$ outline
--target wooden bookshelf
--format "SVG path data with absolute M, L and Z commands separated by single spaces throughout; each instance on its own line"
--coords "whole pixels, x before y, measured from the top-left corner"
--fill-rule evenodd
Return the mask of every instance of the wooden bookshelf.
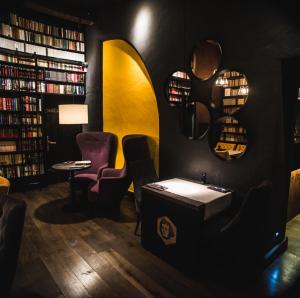
M 47 156 L 47 149 L 45 125 L 44 121 L 48 106 L 52 107 L 54 95 L 56 104 L 70 102 L 66 98 L 70 97 L 74 101 L 85 96 L 86 67 L 85 60 L 85 45 L 83 32 L 41 23 L 28 18 L 24 18 L 11 13 L 7 20 L 0 23 L 0 168 L 6 177 L 12 180 L 21 180 L 25 178 L 39 177 L 45 173 L 45 167 Z

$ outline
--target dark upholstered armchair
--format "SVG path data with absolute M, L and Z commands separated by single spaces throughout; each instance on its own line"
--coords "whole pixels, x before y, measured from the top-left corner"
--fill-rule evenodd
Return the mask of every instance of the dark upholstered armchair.
M 134 190 L 135 205 L 137 214 L 137 222 L 135 230 L 135 231 L 136 236 L 139 228 L 140 220 L 140 209 L 142 196 L 141 194 L 141 190 L 142 186 L 148 183 L 150 183 L 158 181 L 158 177 L 155 169 L 153 160 L 149 158 L 145 159 L 138 160 L 130 162 L 129 167 L 131 176 L 133 180 Z
M 81 152 L 82 160 L 91 160 L 91 168 L 79 172 L 75 174 L 75 180 L 89 180 L 90 182 L 97 181 L 101 176 L 103 169 L 112 166 L 113 160 L 112 154 L 114 142 L 114 136 L 112 133 L 104 132 L 82 132 L 76 135 L 76 140 Z
M 22 237 L 22 232 L 24 224 L 26 205 L 24 201 L 18 200 L 11 197 L 5 195 L 0 197 L 0 297 L 7 297 L 11 287 L 14 277 L 17 265 L 18 258 L 20 245 Z
M 119 169 L 107 168 L 103 170 L 100 179 L 90 188 L 89 195 L 92 200 L 96 200 L 110 207 L 113 211 L 119 212 L 120 204 L 121 200 L 126 193 L 132 181 L 128 166 L 131 162 L 135 160 L 144 159 L 150 155 L 148 146 L 147 141 L 147 136 L 143 135 L 125 135 L 122 140 L 122 145 L 125 162 L 123 168 Z
M 268 180 L 264 180 L 260 184 L 249 189 L 246 195 L 241 201 L 240 206 L 235 210 L 229 210 L 223 214 L 205 223 L 202 233 L 201 239 L 208 247 L 211 252 L 211 249 L 227 255 L 237 257 L 241 253 L 243 258 L 250 260 L 259 260 L 265 252 L 266 225 L 265 223 L 266 215 L 268 212 L 272 189 L 272 183 Z

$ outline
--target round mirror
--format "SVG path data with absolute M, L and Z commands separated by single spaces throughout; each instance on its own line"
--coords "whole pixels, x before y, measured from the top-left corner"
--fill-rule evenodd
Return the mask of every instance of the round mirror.
M 249 93 L 249 89 L 248 82 L 244 74 L 236 71 L 222 71 L 216 79 L 213 85 L 212 92 L 212 101 L 211 106 L 218 110 L 222 113 L 231 115 L 235 113 L 241 109 L 246 103 Z
M 244 127 L 239 123 L 237 119 L 228 116 L 219 119 L 214 125 L 210 131 L 209 145 L 211 149 L 215 154 L 215 155 L 224 160 L 230 160 L 238 158 L 242 156 L 245 152 L 247 148 L 248 141 L 246 131 Z
M 181 128 L 184 135 L 190 139 L 198 140 L 204 138 L 210 126 L 211 118 L 210 113 L 206 105 L 200 102 L 194 102 L 188 102 L 182 105 L 181 118 Z
M 198 79 L 203 80 L 207 80 L 213 76 L 217 71 L 220 66 L 222 53 L 221 47 L 219 43 L 215 41 L 211 40 L 205 40 L 197 43 L 192 55 L 191 64 L 191 68 L 193 73 Z
M 167 85 L 166 92 L 167 99 L 170 104 L 173 105 L 184 102 L 187 100 L 190 94 L 191 88 L 191 81 L 189 76 L 186 72 L 182 71 L 175 71 L 170 77 Z

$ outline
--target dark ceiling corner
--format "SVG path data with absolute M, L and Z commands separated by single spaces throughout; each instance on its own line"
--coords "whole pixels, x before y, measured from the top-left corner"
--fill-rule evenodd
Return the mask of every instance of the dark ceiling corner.
M 25 6 L 30 9 L 39 13 L 62 19 L 71 22 L 78 23 L 91 26 L 94 24 L 93 20 L 90 18 L 91 14 L 89 11 L 88 7 L 84 7 L 80 5 L 75 1 L 61 1 L 58 4 L 57 1 L 50 1 L 52 2 L 44 1 L 26 1 Z

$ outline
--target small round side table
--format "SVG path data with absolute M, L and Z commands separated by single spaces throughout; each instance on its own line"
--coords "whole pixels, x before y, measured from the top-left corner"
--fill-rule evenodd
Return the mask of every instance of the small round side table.
M 65 171 L 69 172 L 69 179 L 70 191 L 71 199 L 69 205 L 64 206 L 64 210 L 67 211 L 76 211 L 78 210 L 78 206 L 76 206 L 76 201 L 74 187 L 74 175 L 76 171 L 86 170 L 87 169 L 91 167 L 91 164 L 77 165 L 75 165 L 75 161 L 67 161 L 65 162 L 59 163 L 52 165 L 52 169 L 59 171 Z

